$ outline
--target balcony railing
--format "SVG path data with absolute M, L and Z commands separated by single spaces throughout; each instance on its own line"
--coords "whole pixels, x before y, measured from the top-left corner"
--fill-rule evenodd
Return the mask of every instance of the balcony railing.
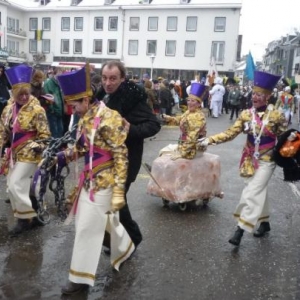
M 8 26 L 7 31 L 8 34 L 13 34 L 18 35 L 24 37 L 26 37 L 27 36 L 25 31 L 21 30 L 23 29 L 19 29 L 9 28 Z
M 15 57 L 22 58 L 26 59 L 27 57 L 26 53 L 24 52 L 19 52 L 15 50 L 8 50 L 9 57 L 10 56 Z

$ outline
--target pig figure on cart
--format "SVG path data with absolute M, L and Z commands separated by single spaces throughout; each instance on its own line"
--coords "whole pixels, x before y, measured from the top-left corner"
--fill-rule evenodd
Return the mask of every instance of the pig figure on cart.
M 178 144 L 171 144 L 160 150 L 159 157 L 154 160 L 151 169 L 146 164 L 144 165 L 150 174 L 150 180 L 147 187 L 147 193 L 162 198 L 165 206 L 170 202 L 178 203 L 181 210 L 185 210 L 188 203 L 194 203 L 198 205 L 202 203 L 207 204 L 209 200 L 216 196 L 221 197 L 223 196 L 220 186 L 219 177 L 220 179 L 220 165 L 219 156 L 202 152 L 206 149 L 198 149 L 198 140 L 206 136 L 206 121 L 205 116 L 201 109 L 202 99 L 207 92 L 207 86 L 196 82 L 192 84 L 187 101 L 188 109 L 183 115 L 174 117 L 163 115 L 163 119 L 170 125 L 179 125 L 181 133 L 179 139 Z

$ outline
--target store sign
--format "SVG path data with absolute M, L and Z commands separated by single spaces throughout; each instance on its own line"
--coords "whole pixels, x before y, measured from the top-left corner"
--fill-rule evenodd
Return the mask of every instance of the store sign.
M 300 84 L 300 75 L 296 75 L 295 78 L 295 82 L 298 84 Z
M 7 58 L 9 55 L 8 51 L 0 48 L 0 57 L 4 57 Z

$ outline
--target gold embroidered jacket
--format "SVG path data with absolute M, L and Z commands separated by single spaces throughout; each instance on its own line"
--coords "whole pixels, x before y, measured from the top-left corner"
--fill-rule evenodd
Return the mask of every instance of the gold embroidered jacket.
M 39 163 L 41 157 L 41 153 L 47 145 L 39 143 L 40 148 L 39 152 L 34 151 L 30 145 L 30 143 L 36 140 L 45 139 L 49 138 L 51 134 L 49 130 L 48 123 L 45 111 L 40 105 L 38 100 L 33 96 L 31 95 L 28 102 L 19 109 L 16 116 L 16 120 L 13 120 L 13 111 L 16 104 L 12 100 L 4 109 L 1 116 L 0 131 L 0 144 L 2 148 L 8 143 L 14 144 L 13 143 L 18 134 L 30 134 L 30 138 L 19 144 L 15 148 L 11 147 L 12 151 L 11 154 L 14 161 Z M 14 122 L 18 122 L 18 133 L 17 131 L 13 137 L 12 127 Z M 8 158 L 5 156 L 4 160 Z
M 287 130 L 287 122 L 283 114 L 279 111 L 274 109 L 274 106 L 272 105 L 273 110 L 270 112 L 269 119 L 261 136 L 261 141 L 259 149 L 260 154 L 259 159 L 265 161 L 271 161 L 272 150 L 274 146 L 269 145 L 272 138 L 275 142 L 276 137 L 280 135 Z M 248 110 L 243 110 L 239 117 L 232 126 L 223 132 L 213 135 L 209 137 L 209 144 L 218 144 L 226 142 L 232 140 L 239 134 L 243 132 L 247 134 L 247 140 L 244 149 L 248 148 L 254 141 L 253 129 L 251 125 L 252 115 L 251 109 L 246 109 Z M 260 113 L 255 113 L 260 117 L 261 121 L 265 120 L 267 118 L 268 110 L 264 112 Z M 261 124 L 256 124 L 255 129 L 256 135 L 258 136 L 261 129 Z M 245 123 L 249 123 L 249 130 L 245 130 Z M 272 136 L 276 136 L 273 138 Z
M 166 122 L 171 125 L 179 125 L 181 132 L 181 136 L 180 134 L 178 149 L 180 154 L 182 158 L 191 159 L 195 157 L 197 151 L 196 146 L 199 138 L 206 136 L 206 121 L 204 113 L 199 109 L 194 112 L 190 112 L 188 109 L 182 116 L 170 117 L 169 115 L 166 119 Z
M 112 159 L 110 162 L 101 164 L 92 169 L 96 174 L 93 187 L 95 191 L 111 187 L 117 186 L 124 190 L 127 174 L 128 163 L 127 154 L 127 148 L 125 144 L 127 133 L 122 124 L 122 118 L 117 111 L 105 107 L 101 110 L 100 117 L 100 123 L 96 130 L 93 146 L 110 153 Z M 99 107 L 98 103 L 93 105 L 88 111 L 80 120 L 78 124 L 77 139 L 74 149 L 66 149 L 64 152 L 68 162 L 80 156 L 89 156 L 89 152 L 92 130 Z M 88 172 L 85 172 L 85 178 L 88 179 Z

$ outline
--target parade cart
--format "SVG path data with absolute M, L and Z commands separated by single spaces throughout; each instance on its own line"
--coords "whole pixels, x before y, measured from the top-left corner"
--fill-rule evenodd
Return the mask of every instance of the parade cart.
M 185 211 L 189 205 L 206 205 L 215 197 L 223 198 L 223 193 L 220 186 L 220 173 L 221 173 L 219 156 L 205 152 L 199 152 L 194 159 L 186 159 L 180 158 L 172 161 L 171 155 L 164 155 L 160 156 L 154 160 L 150 171 L 144 163 L 143 165 L 149 174 L 151 176 L 147 186 L 147 193 L 153 196 L 162 198 L 163 205 L 168 206 L 171 202 L 178 204 L 180 210 Z

